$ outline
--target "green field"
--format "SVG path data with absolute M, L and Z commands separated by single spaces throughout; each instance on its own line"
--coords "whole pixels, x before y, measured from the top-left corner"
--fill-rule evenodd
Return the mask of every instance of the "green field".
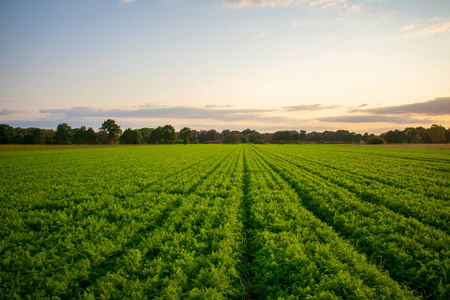
M 2 299 L 94 299 L 98 298 L 135 299 L 278 299 L 406 299 L 411 298 L 450 299 L 450 149 L 381 148 L 334 145 L 162 145 L 152 146 L 1 152 L 0 227 L 0 282 Z

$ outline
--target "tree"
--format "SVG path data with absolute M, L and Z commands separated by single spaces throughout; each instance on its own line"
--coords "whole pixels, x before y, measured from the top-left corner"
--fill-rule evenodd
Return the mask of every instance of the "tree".
M 53 130 L 46 130 L 38 128 L 28 128 L 27 130 L 27 134 L 24 136 L 23 141 L 24 144 L 43 144 L 51 142 L 51 139 L 54 133 Z
M 242 137 L 241 138 L 242 142 L 245 143 L 249 143 L 247 142 L 254 143 L 255 143 L 261 139 L 262 139 L 262 135 L 258 132 L 254 130 L 249 129 L 245 129 L 245 130 L 241 132 Z
M 86 128 L 87 127 L 83 126 L 79 128 L 75 128 L 73 131 L 72 142 L 74 144 L 86 144 Z
M 140 131 L 142 136 L 141 143 L 149 143 L 149 139 L 151 134 L 155 129 L 153 128 L 149 128 L 145 127 L 138 130 Z
M 87 131 L 86 130 L 85 139 L 86 144 L 98 144 L 99 142 L 98 136 L 96 132 L 94 131 L 92 127 L 89 127 Z
M 274 133 L 273 138 L 272 140 L 275 142 L 284 142 L 291 141 L 291 136 L 292 132 L 290 131 L 278 131 Z
M 16 133 L 13 127 L 9 125 L 5 124 L 0 124 L 0 144 L 8 144 L 12 143 L 13 140 Z
M 290 133 L 290 141 L 297 143 L 300 141 L 301 136 L 299 132 L 295 130 L 291 130 Z
M 322 139 L 322 134 L 318 132 L 314 131 L 313 131 L 307 134 L 307 141 L 311 141 L 315 142 L 316 141 L 321 141 Z
M 387 143 L 404 143 L 407 139 L 407 138 L 404 131 L 397 130 L 393 131 L 391 130 L 385 134 L 384 138 Z
M 352 133 L 344 134 L 346 135 L 342 136 L 341 141 L 345 143 L 353 143 L 355 138 L 356 133 L 354 132 L 350 132 Z
M 176 139 L 176 135 L 175 128 L 171 125 L 166 125 L 162 127 L 162 134 L 163 140 L 165 144 L 172 144 Z
M 410 127 L 409 127 L 405 129 L 404 132 L 406 138 L 406 142 L 409 143 L 419 143 L 421 142 L 421 138 L 419 132 L 416 128 Z
M 353 138 L 353 142 L 359 144 L 360 144 L 363 138 L 362 134 L 355 134 Z
M 122 144 L 141 144 L 142 136 L 141 132 L 137 129 L 133 130 L 131 128 L 127 128 L 119 138 L 119 142 Z
M 428 134 L 431 139 L 432 142 L 434 143 L 438 143 L 445 142 L 445 131 L 446 133 L 445 127 L 444 127 L 441 125 L 433 124 L 429 130 Z
M 176 133 L 174 127 L 171 125 L 166 125 L 162 127 L 161 126 L 157 127 L 151 134 L 149 139 L 149 143 L 156 144 L 172 144 L 176 139 Z
M 109 119 L 105 121 L 104 121 L 101 127 L 100 128 L 100 133 L 103 138 L 102 142 L 105 143 L 112 144 L 116 144 L 122 131 L 119 125 L 117 125 L 113 119 Z
M 424 143 L 432 143 L 432 139 L 430 137 L 429 133 L 429 129 L 425 129 L 424 127 L 417 127 L 416 129 L 418 132 L 420 136 L 421 141 Z
M 301 130 L 300 133 L 300 141 L 302 142 L 307 140 L 307 132 L 305 130 Z
M 190 139 L 193 135 L 193 133 L 191 129 L 187 127 L 185 127 L 180 130 L 179 136 L 183 141 L 184 144 L 188 144 L 189 142 L 189 137 Z
M 366 131 L 362 137 L 362 141 L 365 143 L 367 143 L 368 138 L 369 140 L 369 135 Z
M 196 137 L 199 141 L 201 143 L 206 143 L 211 140 L 219 140 L 220 138 L 220 133 L 213 129 L 209 130 L 200 130 L 197 135 Z
M 63 144 L 68 145 L 66 144 L 71 144 L 72 137 L 73 135 L 73 131 L 71 127 L 66 123 L 62 123 L 57 126 L 57 129 L 54 136 L 53 142 L 56 144 Z
M 238 131 L 230 131 L 223 139 L 223 143 L 235 144 L 240 143 L 241 143 L 241 133 Z
M 384 144 L 384 140 L 381 138 L 376 136 L 372 136 L 374 137 L 371 137 L 367 140 L 367 144 Z

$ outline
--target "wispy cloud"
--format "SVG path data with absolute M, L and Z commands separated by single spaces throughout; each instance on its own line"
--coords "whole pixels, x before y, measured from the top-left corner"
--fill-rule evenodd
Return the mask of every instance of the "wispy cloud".
M 98 109 L 90 107 L 75 107 L 68 109 L 41 109 L 40 113 L 51 116 L 66 118 L 137 118 L 158 119 L 162 118 L 175 119 L 200 119 L 205 120 L 210 119 L 214 120 L 231 122 L 240 121 L 282 122 L 293 120 L 282 116 L 268 116 L 267 113 L 271 113 L 273 110 L 255 109 L 218 109 L 214 107 L 205 107 L 203 108 L 180 106 L 174 107 L 166 107 L 144 108 L 131 110 L 117 109 L 110 110 Z
M 410 25 L 405 25 L 400 28 L 403 30 L 410 30 L 414 28 L 416 26 L 413 24 L 408 24 Z
M 221 106 L 214 104 L 209 104 L 211 105 L 206 105 L 203 107 L 208 108 L 230 108 L 234 106 L 230 105 L 227 105 Z
M 427 36 L 439 33 L 450 33 L 450 22 L 441 22 L 439 23 L 433 24 L 426 27 L 418 28 L 418 26 L 412 24 L 401 27 L 402 30 L 407 31 L 408 31 L 408 33 L 405 37 L 413 38 Z
M 427 27 L 421 31 L 427 34 L 431 34 L 439 32 L 450 32 L 450 22 L 443 22 L 435 24 L 434 24 Z
M 14 113 L 14 111 L 6 109 L 4 109 L 0 111 L 0 115 L 9 115 Z
M 450 114 L 450 97 L 444 97 L 438 98 L 425 102 L 417 103 L 395 106 L 390 106 L 377 108 L 367 109 L 355 109 L 350 112 L 364 112 L 372 114 L 410 114 L 433 115 L 446 115 Z
M 165 4 L 173 3 L 177 2 L 181 2 L 185 0 L 162 0 L 161 2 Z
M 405 124 L 411 124 L 423 122 L 425 120 L 415 118 L 394 116 L 367 115 L 343 115 L 345 116 L 326 117 L 322 118 L 318 118 L 319 121 L 324 122 L 332 122 L 353 123 L 386 123 Z
M 315 111 L 332 109 L 340 107 L 341 106 L 335 105 L 329 105 L 327 106 L 319 104 L 314 104 L 312 105 L 306 105 L 290 106 L 284 107 L 284 109 L 290 112 L 299 111 Z
M 336 6 L 336 5 L 341 3 L 345 3 L 346 0 L 313 0 L 309 2 L 311 4 L 309 5 L 315 6 L 319 5 L 323 7 L 331 7 Z
M 135 0 L 119 0 L 119 3 L 122 4 L 128 3 L 135 2 Z
M 349 110 L 349 114 L 339 116 L 325 117 L 316 119 L 322 122 L 364 123 L 383 123 L 406 124 L 420 124 L 433 122 L 433 120 L 429 119 L 429 116 L 445 116 L 450 114 L 450 97 L 442 97 L 434 100 L 418 103 L 409 104 L 394 106 L 389 106 L 366 109 L 363 108 L 369 106 L 366 104 L 362 104 L 357 108 Z
M 347 12 L 354 13 L 359 13 L 361 10 L 361 5 L 352 5 L 344 4 L 344 10 L 345 8 Z
M 311 6 L 316 6 L 325 8 L 330 7 L 343 7 L 346 11 L 351 12 L 360 12 L 360 5 L 351 5 L 346 3 L 346 0 L 222 0 L 225 4 L 232 7 L 239 8 L 250 6 L 267 7 L 283 6 L 296 5 L 307 3 Z
M 267 6 L 285 6 L 295 4 L 299 4 L 304 3 L 310 1 L 308 0 L 223 0 L 226 4 L 230 6 L 235 7 L 256 6 L 264 7 Z
M 289 22 L 283 24 L 287 24 L 292 27 L 305 26 L 315 25 L 313 24 L 315 23 L 311 20 L 307 19 L 303 20 L 300 20 L 302 21 L 296 20 L 292 20 Z

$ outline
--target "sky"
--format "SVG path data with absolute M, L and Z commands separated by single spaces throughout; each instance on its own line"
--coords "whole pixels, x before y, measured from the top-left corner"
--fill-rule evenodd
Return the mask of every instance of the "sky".
M 242 130 L 249 128 L 264 132 L 287 130 L 323 131 L 345 129 L 360 133 L 379 133 L 394 129 L 441 124 L 447 128 L 450 124 L 450 0 L 139 0 L 1 0 L 0 8 L 0 122 L 16 127 L 56 128 L 59 123 L 67 123 L 73 127 L 87 126 L 98 129 L 105 119 L 112 118 L 123 128 L 155 127 L 170 124 L 178 130 L 186 126 L 193 129 Z

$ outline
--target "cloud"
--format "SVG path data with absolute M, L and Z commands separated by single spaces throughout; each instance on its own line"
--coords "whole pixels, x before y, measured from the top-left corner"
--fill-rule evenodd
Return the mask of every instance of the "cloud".
M 286 26 L 286 24 L 292 27 L 307 26 L 314 25 L 314 22 L 308 19 L 305 19 L 300 21 L 298 20 L 292 20 L 289 22 L 284 23 Z
M 241 8 L 250 6 L 265 7 L 288 6 L 304 4 L 308 4 L 313 7 L 320 7 L 325 8 L 336 7 L 339 11 L 343 11 L 351 13 L 357 13 L 361 11 L 361 5 L 351 4 L 347 4 L 345 0 L 221 0 L 226 5 L 235 8 Z M 300 25 L 299 21 L 293 20 L 290 25 L 294 27 Z
M 162 0 L 161 2 L 165 4 L 173 3 L 177 2 L 181 2 L 185 0 Z
M 399 116 L 391 116 L 369 115 L 348 115 L 346 116 L 326 117 L 322 118 L 318 118 L 319 121 L 324 122 L 333 122 L 356 123 L 376 123 L 385 122 L 399 124 L 405 124 L 420 123 L 425 120 L 416 119 L 407 117 Z
M 362 103 L 359 107 L 358 105 L 358 108 L 366 107 L 369 105 L 365 103 L 363 105 Z
M 439 23 L 433 24 L 427 27 L 420 29 L 415 30 L 405 36 L 408 37 L 413 37 L 411 38 L 417 37 L 426 36 L 438 33 L 443 33 L 450 32 L 450 22 L 441 22 Z M 417 26 L 411 25 L 406 25 L 401 28 L 404 30 L 409 30 L 416 27 Z
M 364 112 L 374 114 L 410 114 L 435 115 L 445 115 L 450 114 L 450 97 L 444 97 L 438 98 L 426 102 L 410 104 L 395 106 L 382 107 L 378 108 L 366 109 L 355 109 L 351 112 Z
M 223 0 L 227 5 L 238 8 L 248 6 L 258 6 L 262 7 L 269 6 L 285 6 L 295 4 L 299 4 L 304 3 L 310 1 L 308 0 Z
M 119 0 L 119 3 L 122 4 L 128 3 L 135 2 L 135 0 Z
M 412 24 L 409 25 L 405 25 L 400 28 L 403 30 L 410 30 L 414 28 L 416 26 Z
M 341 106 L 335 105 L 330 105 L 326 106 L 319 104 L 315 104 L 311 105 L 304 105 L 292 106 L 284 107 L 284 109 L 290 112 L 299 111 L 317 111 L 321 110 L 332 109 L 340 107 Z
M 310 5 L 314 6 L 319 5 L 325 7 L 330 7 L 335 6 L 340 3 L 343 3 L 347 0 L 314 0 L 309 2 L 310 4 Z
M 450 22 L 442 22 L 440 23 L 431 25 L 427 27 L 422 31 L 425 33 L 432 34 L 438 32 L 450 32 Z
M 345 4 L 344 7 L 345 8 L 347 12 L 353 13 L 357 13 L 361 11 L 361 5 L 351 5 Z
M 231 108 L 234 106 L 232 105 L 225 105 L 221 106 L 214 104 L 209 104 L 211 105 L 206 105 L 203 107 L 208 108 Z
M 4 109 L 0 111 L 0 115 L 9 115 L 14 113 L 14 111 L 6 109 Z
M 339 5 L 337 4 L 345 3 L 347 0 L 223 0 L 224 3 L 232 7 L 236 7 L 237 8 L 249 6 L 269 7 L 282 6 L 297 5 L 305 3 L 309 3 L 311 6 L 332 7 Z M 349 11 L 360 11 L 360 5 L 351 5 L 345 4 L 344 7 Z
M 293 121 L 293 119 L 280 116 L 268 116 L 264 114 L 273 112 L 272 110 L 254 109 L 217 109 L 213 107 L 205 107 L 203 108 L 180 106 L 174 107 L 166 107 L 144 108 L 131 110 L 117 109 L 110 110 L 98 109 L 90 107 L 75 107 L 68 109 L 41 109 L 40 113 L 55 117 L 66 118 L 133 118 L 156 119 L 162 118 L 175 119 L 206 119 L 229 122 L 240 121 L 282 122 Z

